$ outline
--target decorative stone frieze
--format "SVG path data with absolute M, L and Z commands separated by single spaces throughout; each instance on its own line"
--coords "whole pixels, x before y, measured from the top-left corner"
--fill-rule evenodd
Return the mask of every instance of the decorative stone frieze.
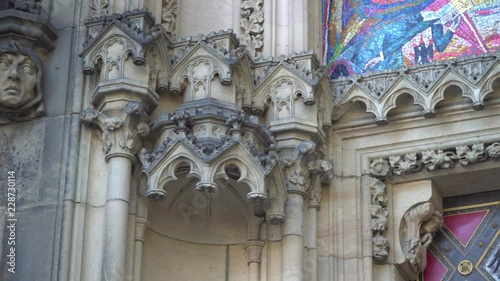
M 371 217 L 372 242 L 373 244 L 373 259 L 378 262 L 383 262 L 387 259 L 390 247 L 389 240 L 385 237 L 388 226 L 388 221 L 389 213 L 387 209 L 388 205 L 388 199 L 386 191 L 386 184 L 378 179 L 369 177 L 369 182 L 371 197 L 370 211 Z
M 241 9 L 241 14 L 240 25 L 242 32 L 240 39 L 241 43 L 247 46 L 250 51 L 252 58 L 257 58 L 261 57 L 261 53 L 264 43 L 263 32 L 264 34 L 264 29 L 263 25 L 264 19 L 263 5 L 264 1 L 262 0 L 243 0 L 240 7 Z
M 396 100 L 401 94 L 406 93 L 412 96 L 415 104 L 422 107 L 422 113 L 425 118 L 432 118 L 436 116 L 436 104 L 444 99 L 444 92 L 451 85 L 457 86 L 461 89 L 463 97 L 472 100 L 474 110 L 481 110 L 485 108 L 484 98 L 492 91 L 493 81 L 498 77 L 494 75 L 500 67 L 499 60 L 500 56 L 496 53 L 467 58 L 402 68 L 396 71 L 388 71 L 363 75 L 354 75 L 336 79 L 331 81 L 330 88 L 335 101 L 334 119 L 338 119 L 353 102 L 360 101 L 366 105 L 367 112 L 375 114 L 376 125 L 387 125 L 389 121 L 387 115 L 390 110 L 396 107 Z
M 370 165 L 370 173 L 375 176 L 379 177 L 383 177 L 387 176 L 390 170 L 390 167 L 388 161 L 384 159 L 379 158 L 372 161 Z
M 176 0 L 163 0 L 162 3 L 162 8 L 161 21 L 162 25 L 167 33 L 173 37 L 175 37 L 175 36 L 177 32 L 177 23 L 178 5 L 178 1 Z
M 392 175 L 399 176 L 419 172 L 425 167 L 427 171 L 434 171 L 440 169 L 449 169 L 455 167 L 457 163 L 461 166 L 466 166 L 485 161 L 489 159 L 497 161 L 500 157 L 499 153 L 500 149 L 500 144 L 496 142 L 488 145 L 481 143 L 470 145 L 459 146 L 442 150 L 434 150 L 424 151 L 420 153 L 410 153 L 403 156 L 399 155 L 391 156 L 386 159 L 376 159 L 371 162 L 370 167 L 370 172 L 373 176 L 380 177 L 384 177 L 388 175 Z M 389 162 L 389 165 L 384 164 Z
M 116 115 L 108 115 L 93 109 L 87 109 L 81 113 L 81 120 L 87 125 L 94 125 L 101 129 L 103 150 L 106 154 L 107 160 L 117 154 L 122 155 L 128 155 L 128 157 L 134 159 L 134 155 L 139 151 L 140 145 L 140 138 L 148 136 L 150 129 L 147 124 L 148 118 L 141 102 L 130 102 L 125 107 L 121 113 Z
M 416 276 L 425 270 L 427 263 L 426 257 L 428 248 L 432 242 L 435 234 L 443 225 L 443 216 L 441 212 L 435 209 L 431 202 L 426 202 L 417 205 L 405 213 L 402 225 L 404 236 L 404 240 L 403 251 L 410 266 L 413 272 Z

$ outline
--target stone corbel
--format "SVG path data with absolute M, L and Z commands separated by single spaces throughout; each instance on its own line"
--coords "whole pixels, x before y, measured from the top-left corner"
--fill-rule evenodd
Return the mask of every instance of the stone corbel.
M 138 151 L 140 147 L 138 144 L 140 138 L 148 135 L 150 130 L 147 124 L 148 117 L 145 113 L 143 105 L 139 102 L 129 102 L 121 112 L 117 114 L 109 115 L 93 109 L 87 109 L 81 113 L 81 120 L 87 125 L 95 125 L 101 130 L 102 134 L 103 151 L 106 153 L 106 161 L 115 154 L 119 154 L 135 160 L 135 155 Z
M 442 199 L 439 193 L 432 184 L 430 180 L 398 184 L 393 186 L 393 199 L 394 205 L 392 209 L 394 213 L 393 218 L 395 233 L 395 246 L 400 246 L 395 248 L 395 262 L 401 273 L 409 280 L 415 280 L 420 273 L 424 271 L 427 263 L 426 258 L 427 250 L 431 243 L 435 234 L 443 224 L 442 209 Z
M 403 227 L 404 239 L 403 250 L 407 261 L 414 275 L 417 275 L 424 271 L 427 264 L 426 256 L 428 248 L 432 242 L 435 234 L 443 225 L 443 217 L 442 213 L 434 208 L 433 204 L 429 202 L 425 202 L 417 205 L 405 213 Z

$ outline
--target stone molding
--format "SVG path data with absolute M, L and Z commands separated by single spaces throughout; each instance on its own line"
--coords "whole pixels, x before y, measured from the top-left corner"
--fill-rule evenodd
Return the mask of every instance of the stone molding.
M 139 102 L 129 102 L 119 114 L 109 115 L 90 108 L 82 112 L 80 116 L 83 123 L 88 126 L 94 125 L 100 129 L 102 133 L 101 142 L 102 140 L 103 150 L 106 154 L 106 160 L 114 156 L 119 155 L 125 156 L 135 160 L 135 155 L 139 149 L 140 137 L 146 137 L 149 133 L 150 129 L 147 124 L 148 118 L 145 113 L 143 105 Z
M 455 167 L 457 163 L 461 166 L 466 166 L 489 160 L 494 160 L 496 161 L 500 159 L 500 142 L 496 142 L 488 144 L 480 143 L 470 145 L 464 145 L 451 148 L 436 150 L 429 150 L 418 153 L 411 153 L 404 155 L 396 155 L 385 158 L 380 158 L 373 160 L 370 164 L 370 173 L 374 176 L 378 177 L 397 176 L 403 176 L 408 174 L 415 173 L 425 170 L 430 171 L 434 171 L 440 169 L 449 169 Z
M 412 96 L 415 104 L 423 108 L 423 117 L 432 118 L 436 116 L 436 104 L 444 99 L 444 91 L 451 85 L 458 86 L 462 91 L 462 97 L 472 100 L 472 106 L 474 110 L 481 110 L 485 108 L 485 97 L 492 92 L 493 81 L 499 77 L 500 68 L 499 53 L 492 53 L 479 56 L 410 67 L 405 67 L 395 71 L 388 71 L 363 75 L 354 75 L 333 80 L 329 84 L 335 103 L 334 119 L 338 119 L 349 107 L 353 102 L 360 101 L 366 105 L 367 112 L 375 114 L 375 121 L 377 125 L 387 125 L 389 121 L 387 115 L 390 110 L 396 107 L 396 100 L 401 94 L 406 93 Z
M 396 155 L 383 158 L 378 158 L 371 161 L 369 166 L 370 176 L 370 186 L 372 193 L 372 200 L 370 208 L 373 236 L 374 260 L 381 262 L 385 261 L 388 253 L 384 249 L 389 250 L 389 242 L 383 237 L 387 223 L 387 218 L 388 214 L 387 207 L 387 196 L 385 193 L 385 184 L 382 180 L 397 176 L 402 176 L 423 171 L 424 169 L 431 172 L 441 169 L 449 169 L 457 166 L 467 166 L 484 161 L 491 160 L 496 161 L 500 159 L 500 142 L 494 142 L 489 144 L 479 143 L 471 145 L 463 145 L 441 150 L 427 150 L 420 153 L 409 153 L 405 155 Z M 417 257 L 408 258 L 409 264 L 414 273 L 426 266 L 419 265 L 421 258 L 417 252 Z M 406 256 L 412 256 L 413 254 L 404 250 Z
M 370 177 L 369 182 L 371 197 L 370 209 L 371 221 L 373 252 L 373 259 L 378 262 L 383 262 L 387 259 L 390 247 L 389 240 L 385 237 L 389 219 L 389 213 L 387 209 L 388 205 L 388 199 L 386 189 L 386 184 L 377 178 Z

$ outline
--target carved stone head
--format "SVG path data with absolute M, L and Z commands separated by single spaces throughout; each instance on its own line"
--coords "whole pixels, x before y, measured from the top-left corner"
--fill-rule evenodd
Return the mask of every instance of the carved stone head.
M 40 59 L 32 50 L 21 47 L 14 41 L 9 45 L 0 45 L 0 114 L 8 119 L 19 121 L 44 114 L 44 107 L 41 102 L 43 97 L 42 84 L 42 63 Z

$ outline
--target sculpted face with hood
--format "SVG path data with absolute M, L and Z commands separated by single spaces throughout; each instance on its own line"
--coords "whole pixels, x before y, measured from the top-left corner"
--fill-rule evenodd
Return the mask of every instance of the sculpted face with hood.
M 39 103 L 35 116 L 40 116 L 43 112 L 43 105 L 39 104 L 42 99 L 42 89 L 41 85 L 42 63 L 36 54 L 30 50 L 20 47 L 16 42 L 12 42 L 10 46 L 0 46 L 0 112 L 5 113 L 14 118 L 17 118 L 29 115 L 27 110 Z

